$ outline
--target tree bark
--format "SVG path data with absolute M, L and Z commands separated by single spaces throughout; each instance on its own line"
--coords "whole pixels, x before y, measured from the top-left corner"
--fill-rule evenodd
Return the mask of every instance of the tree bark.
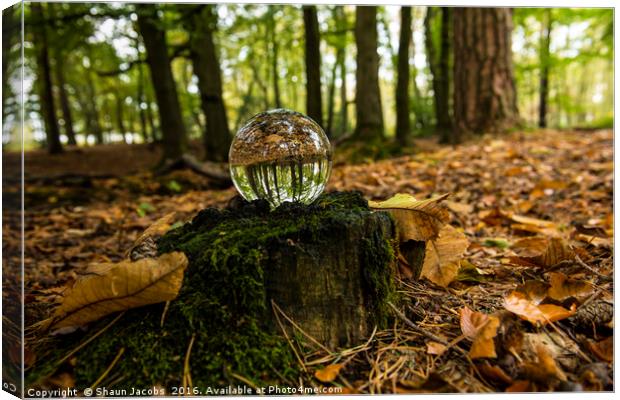
M 94 135 L 96 144 L 104 144 L 103 132 L 100 120 L 98 107 L 96 102 L 97 94 L 93 79 L 92 78 L 92 74 L 90 70 L 85 70 L 86 79 L 87 97 L 83 102 L 88 110 L 85 115 L 86 121 L 86 125 L 88 128 L 89 133 Z
M 272 5 L 268 5 L 268 20 L 269 44 L 271 51 L 271 65 L 272 81 L 274 96 L 275 108 L 282 108 L 281 101 L 279 83 L 278 58 L 278 44 L 276 34 L 275 7 Z
M 379 65 L 379 57 L 377 51 L 377 21 L 376 16 L 377 6 L 356 6 L 355 36 L 357 49 L 356 92 L 355 96 L 357 124 L 355 134 L 360 139 L 381 140 L 384 136 L 384 129 L 378 73 Z
M 454 120 L 456 134 L 452 140 L 460 141 L 464 135 L 472 133 L 499 132 L 506 131 L 519 123 L 511 50 L 512 10 L 507 8 L 454 8 Z
M 306 105 L 307 115 L 323 128 L 323 118 L 321 88 L 321 65 L 320 42 L 320 36 L 316 6 L 303 6 L 303 14 L 305 34 L 305 56 L 306 78 Z
M 117 125 L 119 132 L 122 136 L 125 143 L 129 143 L 126 137 L 127 132 L 124 121 L 124 114 L 123 110 L 124 106 L 124 102 L 120 95 L 117 94 L 115 97 L 116 105 L 116 117 Z
M 231 138 L 222 91 L 221 72 L 217 53 L 214 42 L 213 35 L 216 28 L 217 18 L 213 5 L 198 6 L 191 18 L 190 43 L 191 55 L 194 71 L 198 79 L 198 85 L 200 93 L 202 108 L 206 121 L 206 128 L 203 136 L 206 160 L 223 162 L 228 160 L 228 154 L 231 142 Z
M 47 142 L 47 146 L 49 153 L 53 154 L 63 152 L 62 145 L 60 141 L 60 132 L 55 110 L 55 103 L 52 90 L 53 83 L 52 82 L 46 27 L 44 23 L 45 17 L 42 3 L 31 3 L 31 11 L 34 18 L 33 25 L 33 32 L 35 36 L 35 42 L 37 58 L 37 85 L 39 93 L 39 103 L 41 115 L 44 122 Z
M 451 73 L 451 69 L 452 37 L 452 9 L 449 7 L 442 7 L 441 12 L 442 18 L 440 40 L 440 50 L 438 66 L 439 72 L 435 99 L 436 101 L 436 108 L 437 128 L 440 134 L 440 141 L 443 143 L 449 143 L 451 135 L 453 123 L 452 122 L 450 102 Z
M 412 32 L 411 28 L 412 20 L 411 7 L 402 6 L 401 9 L 401 22 L 397 66 L 396 104 L 396 139 L 401 146 L 408 145 L 411 129 L 409 111 L 409 81 L 410 77 L 409 54 L 410 43 L 412 39 Z
M 180 158 L 185 151 L 187 140 L 176 86 L 172 72 L 165 34 L 158 16 L 156 7 L 152 5 L 140 5 L 136 6 L 138 18 L 138 26 L 145 45 L 147 56 L 147 61 L 150 69 L 152 82 L 159 111 L 162 134 L 163 156 L 162 162 Z
M 550 46 L 552 26 L 551 8 L 546 8 L 544 15 L 545 19 L 543 29 L 541 33 L 541 40 L 540 61 L 541 69 L 540 74 L 539 109 L 539 119 L 538 124 L 540 128 L 547 128 L 547 115 L 548 95 L 549 83 L 550 53 Z

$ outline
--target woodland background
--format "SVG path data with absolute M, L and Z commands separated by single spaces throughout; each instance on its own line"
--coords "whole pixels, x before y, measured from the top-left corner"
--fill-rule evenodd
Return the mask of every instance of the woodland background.
M 472 8 L 205 4 L 45 3 L 24 4 L 24 43 L 20 39 L 20 4 L 3 11 L 3 339 L 4 353 L 10 362 L 4 377 L 19 379 L 21 361 L 40 387 L 74 387 L 86 352 L 72 353 L 54 373 L 43 374 L 50 338 L 27 334 L 22 361 L 21 310 L 22 265 L 25 281 L 26 327 L 39 323 L 62 301 L 63 294 L 92 263 L 121 262 L 145 229 L 165 215 L 176 228 L 207 207 L 225 207 L 237 193 L 226 175 L 228 150 L 233 133 L 251 116 L 266 109 L 285 107 L 306 113 L 322 125 L 334 147 L 334 168 L 326 191 L 360 191 L 366 199 L 382 200 L 403 192 L 422 200 L 447 193 L 445 219 L 459 239 L 437 269 L 416 280 L 407 264 L 399 260 L 397 286 L 403 296 L 402 317 L 395 314 L 392 326 L 373 335 L 364 346 L 329 352 L 310 343 L 298 345 L 306 385 L 337 385 L 347 393 L 547 391 L 613 390 L 613 61 L 613 10 L 600 8 Z M 111 385 L 122 381 L 121 367 L 142 350 L 130 349 L 107 361 L 87 384 Z M 20 105 L 24 104 L 25 209 L 22 229 Z M 176 340 L 178 360 L 184 360 L 187 342 Z M 24 90 L 21 98 L 21 50 L 24 54 Z M 194 353 L 193 368 L 200 368 L 202 360 Z

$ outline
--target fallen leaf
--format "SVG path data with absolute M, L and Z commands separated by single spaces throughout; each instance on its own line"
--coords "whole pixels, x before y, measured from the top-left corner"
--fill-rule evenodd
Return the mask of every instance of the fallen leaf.
M 525 364 L 523 368 L 526 376 L 535 381 L 542 383 L 548 383 L 551 378 L 556 378 L 562 381 L 566 381 L 567 377 L 545 346 L 539 345 L 536 350 L 537 352 L 537 362 L 529 362 Z
M 511 249 L 516 253 L 518 257 L 527 262 L 543 267 L 551 267 L 563 261 L 574 259 L 574 252 L 568 246 L 564 239 L 557 237 L 548 238 L 542 237 L 532 237 L 519 240 L 512 245 Z
M 181 287 L 185 269 L 189 263 L 186 257 L 182 252 L 173 252 L 164 254 L 157 258 L 146 258 L 133 262 L 126 260 L 116 263 L 96 264 L 89 268 L 84 275 L 79 278 L 63 299 L 61 305 L 57 307 L 50 321 L 53 329 L 81 326 L 114 312 L 142 306 L 171 300 L 176 297 Z
M 522 393 L 531 391 L 531 385 L 530 381 L 526 380 L 519 380 L 517 381 L 516 381 L 504 391 L 514 393 Z
M 450 225 L 446 225 L 441 230 L 437 239 L 427 242 L 425 256 L 420 276 L 428 279 L 439 286 L 446 287 L 456 278 L 459 268 L 459 262 L 469 245 L 469 241 L 465 235 Z
M 536 305 L 541 303 L 548 295 L 549 285 L 545 282 L 540 281 L 536 280 L 527 280 L 522 284 L 517 286 L 515 290 L 525 295 L 527 299 L 532 301 Z
M 413 196 L 406 194 L 397 194 L 389 199 L 381 202 L 369 201 L 369 206 L 374 209 L 386 210 L 390 212 L 396 221 L 398 228 L 400 241 L 403 242 L 408 240 L 421 241 L 427 241 L 437 238 L 441 229 L 449 221 L 449 214 L 445 205 L 440 203 L 450 194 L 446 194 L 426 200 L 416 200 Z
M 433 355 L 441 355 L 447 350 L 446 346 L 440 343 L 432 341 L 428 341 L 430 342 L 427 342 L 427 353 Z
M 469 214 L 473 212 L 474 208 L 472 205 L 468 204 L 460 203 L 448 200 L 447 199 L 444 203 L 450 210 L 458 214 Z
M 592 285 L 587 282 L 568 278 L 565 274 L 557 272 L 549 272 L 550 280 L 550 286 L 548 290 L 548 296 L 555 300 L 561 301 L 571 297 L 582 299 L 592 294 L 594 289 Z
M 331 364 L 321 369 L 316 371 L 314 375 L 319 381 L 326 383 L 330 382 L 336 379 L 340 371 L 343 367 L 343 364 Z
M 512 384 L 513 380 L 506 372 L 496 365 L 491 365 L 487 362 L 476 365 L 476 367 L 486 378 L 494 380 L 508 385 Z
M 460 323 L 461 329 L 464 335 L 473 341 L 469 354 L 472 359 L 479 358 L 493 358 L 497 357 L 495 350 L 494 338 L 497 334 L 497 330 L 499 326 L 499 320 L 497 317 L 488 315 L 470 310 L 467 306 L 460 310 Z
M 157 221 L 148 227 L 134 242 L 126 254 L 133 262 L 142 258 L 154 257 L 157 254 L 156 241 L 159 237 L 163 236 L 170 228 L 176 213 L 172 212 L 157 220 Z
M 589 340 L 587 343 L 590 350 L 595 354 L 597 358 L 601 359 L 603 361 L 609 362 L 613 362 L 613 335 L 601 341 L 597 342 Z
M 563 307 L 552 304 L 537 304 L 533 301 L 527 298 L 525 294 L 518 291 L 514 291 L 504 298 L 504 307 L 509 311 L 517 315 L 521 318 L 534 324 L 539 323 L 543 325 L 552 322 L 568 318 L 576 312 L 576 304 L 573 304 L 570 311 Z

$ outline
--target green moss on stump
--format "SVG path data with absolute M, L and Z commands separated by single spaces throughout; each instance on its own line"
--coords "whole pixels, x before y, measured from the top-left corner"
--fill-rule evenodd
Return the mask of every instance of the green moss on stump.
M 100 386 L 129 387 L 146 387 L 156 384 L 168 387 L 181 384 L 185 356 L 191 337 L 195 335 L 190 361 L 192 383 L 201 388 L 241 383 L 232 373 L 245 377 L 257 385 L 295 383 L 302 372 L 288 344 L 273 322 L 268 281 L 281 255 L 312 257 L 318 262 L 329 254 L 334 242 L 351 227 L 364 226 L 364 235 L 358 243 L 358 252 L 363 273 L 364 299 L 369 324 L 385 327 L 388 317 L 386 302 L 395 300 L 396 293 L 393 279 L 394 257 L 390 241 L 393 236 L 393 224 L 387 213 L 372 213 L 360 193 L 345 192 L 324 194 L 311 206 L 286 203 L 271 212 L 265 201 L 248 202 L 238 201 L 236 206 L 221 210 L 211 208 L 201 211 L 191 222 L 168 233 L 158 243 L 159 252 L 183 251 L 190 260 L 183 286 L 177 299 L 171 302 L 162 328 L 160 324 L 164 308 L 161 304 L 130 310 L 108 330 L 78 353 L 75 368 L 77 386 L 82 388 L 93 384 L 108 367 L 120 349 L 125 348 L 124 354 Z M 75 334 L 62 338 L 56 345 L 70 349 L 78 345 Z M 369 216 L 382 223 L 383 229 L 369 229 Z M 109 317 L 91 329 L 93 333 L 114 317 Z M 279 249 L 294 249 L 295 255 Z M 316 254 L 323 245 L 326 253 Z

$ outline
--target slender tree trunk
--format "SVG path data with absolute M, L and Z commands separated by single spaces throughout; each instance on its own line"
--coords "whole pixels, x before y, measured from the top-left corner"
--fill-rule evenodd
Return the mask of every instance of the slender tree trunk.
M 88 120 L 87 126 L 89 126 L 89 133 L 94 135 L 96 144 L 104 144 L 103 131 L 101 125 L 98 108 L 96 103 L 97 95 L 91 71 L 87 69 L 86 74 L 87 99 L 85 103 L 87 106 L 89 111 L 87 116 Z
M 541 67 L 540 76 L 539 107 L 539 120 L 538 124 L 541 129 L 547 127 L 547 115 L 548 93 L 549 83 L 550 51 L 550 47 L 552 24 L 551 9 L 547 8 L 544 15 L 545 19 L 543 30 L 541 33 L 541 39 L 540 62 Z
M 65 64 L 63 46 L 59 43 L 53 43 L 52 47 L 54 80 L 56 80 L 57 93 L 64 124 L 63 125 L 64 132 L 67 137 L 68 143 L 70 145 L 77 145 L 76 141 L 72 115 L 69 99 L 66 86 L 65 73 Z M 48 15 L 50 19 L 56 18 L 55 5 L 52 1 L 47 5 L 48 9 Z M 52 38 L 52 42 L 56 42 L 57 38 L 53 34 Z
M 275 108 L 282 108 L 281 101 L 279 83 L 278 58 L 278 44 L 276 34 L 276 21 L 274 15 L 275 13 L 275 9 L 273 5 L 269 5 L 268 8 L 269 17 L 268 24 L 270 42 L 271 54 L 271 63 L 272 81 L 274 94 Z
M 355 96 L 357 124 L 355 135 L 361 139 L 382 139 L 384 135 L 384 130 L 378 74 L 379 64 L 379 59 L 377 51 L 377 6 L 356 6 L 355 36 L 357 49 L 356 92 Z
M 55 110 L 55 103 L 52 90 L 52 81 L 46 27 L 44 23 L 45 17 L 42 3 L 31 3 L 31 10 L 35 21 L 33 32 L 35 35 L 35 42 L 37 58 L 37 84 L 39 92 L 39 104 L 42 118 L 44 122 L 46 134 L 48 151 L 53 154 L 62 152 L 62 145 L 60 141 L 60 132 Z
M 450 64 L 451 40 L 451 30 L 452 20 L 451 9 L 446 7 L 441 8 L 441 21 L 440 30 L 439 53 L 434 38 L 433 27 L 434 19 L 437 18 L 437 8 L 432 7 L 428 7 L 424 23 L 425 27 L 425 41 L 426 49 L 429 60 L 429 67 L 431 71 L 434 96 L 434 104 L 436 127 L 441 142 L 446 143 L 450 141 L 452 125 L 450 114 L 449 96 L 450 94 Z
M 21 40 L 20 35 L 21 28 L 20 24 L 21 16 L 21 3 L 2 10 L 2 68 L 2 114 L 4 119 L 10 112 L 7 102 L 8 98 L 12 95 L 12 91 L 9 85 L 9 64 L 13 64 L 13 61 L 17 61 L 18 57 L 12 57 L 10 53 L 14 44 Z
M 147 122 L 151 133 L 152 141 L 155 142 L 161 139 L 161 136 L 158 129 L 157 125 L 156 125 L 154 113 L 152 107 L 152 100 L 150 95 L 146 94 L 145 98 L 146 102 L 146 112 Z
M 435 100 L 436 100 L 436 110 L 437 128 L 440 134 L 440 141 L 447 144 L 450 140 L 452 128 L 452 123 L 450 101 L 451 70 L 452 36 L 452 9 L 449 7 L 441 7 L 441 14 L 442 16 L 440 38 L 440 50 L 438 66 L 438 75 Z
M 59 99 L 64 122 L 64 130 L 67 137 L 69 145 L 77 145 L 71 108 L 68 95 L 66 88 L 66 84 L 64 76 L 64 69 L 62 56 L 57 52 L 55 67 L 55 74 L 57 83 Z
M 399 144 L 402 146 L 408 145 L 411 129 L 409 111 L 409 81 L 410 77 L 409 54 L 409 49 L 412 38 L 412 32 L 411 28 L 412 20 L 411 7 L 402 6 L 401 9 L 401 22 L 397 66 L 396 104 L 396 137 Z
M 454 8 L 454 118 L 456 134 L 452 141 L 459 141 L 464 134 L 506 131 L 519 123 L 511 50 L 512 10 L 507 8 Z
M 335 103 L 335 90 L 337 71 L 340 61 L 339 61 L 341 49 L 337 49 L 336 61 L 332 68 L 330 81 L 328 89 L 328 101 L 327 120 L 326 133 L 329 138 L 333 138 L 334 136 L 333 127 L 334 123 Z
M 116 117 L 117 125 L 119 132 L 122 136 L 125 143 L 128 143 L 126 136 L 127 132 L 124 121 L 124 112 L 123 114 L 124 102 L 120 95 L 115 95 L 116 107 Z
M 187 143 L 185 126 L 184 125 L 176 86 L 172 72 L 164 30 L 160 27 L 161 23 L 158 16 L 156 7 L 152 5 L 140 5 L 136 6 L 138 13 L 138 26 L 143 39 L 147 55 L 147 59 L 150 69 L 152 82 L 159 111 L 163 141 L 163 161 L 179 159 L 185 151 Z
M 144 74 L 142 62 L 137 65 L 138 71 L 137 96 L 140 125 L 141 130 L 141 134 L 145 143 L 149 141 L 149 134 L 147 126 L 146 115 L 146 111 L 144 106 L 143 108 L 143 104 L 145 104 L 144 87 Z M 136 41 L 136 50 L 140 57 L 140 50 L 139 41 Z
M 198 84 L 200 92 L 202 108 L 206 119 L 206 128 L 203 136 L 206 156 L 207 160 L 220 162 L 227 161 L 231 140 L 225 106 L 222 94 L 221 72 L 213 37 L 213 34 L 217 24 L 217 17 L 213 5 L 198 6 L 192 17 L 190 37 L 191 56 L 194 68 L 194 72 L 198 78 Z
M 305 56 L 306 78 L 306 107 L 308 116 L 323 127 L 321 86 L 321 65 L 320 42 L 320 36 L 316 6 L 303 6 L 303 14 L 305 33 Z
M 347 75 L 346 64 L 344 54 L 344 48 L 342 56 L 340 61 L 339 68 L 339 74 L 341 79 L 340 96 L 340 104 L 341 108 L 340 113 L 340 128 L 339 130 L 341 136 L 347 133 L 349 125 L 348 116 L 348 111 L 349 103 L 347 91 Z

